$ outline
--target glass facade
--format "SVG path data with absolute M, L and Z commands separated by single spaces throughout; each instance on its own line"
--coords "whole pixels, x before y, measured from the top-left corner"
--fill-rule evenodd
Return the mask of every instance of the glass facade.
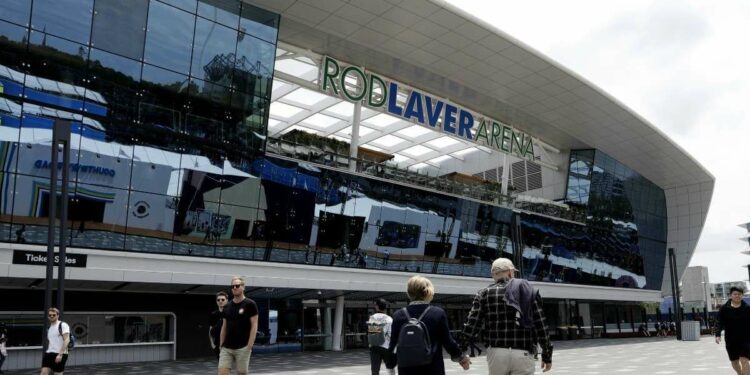
M 667 219 L 665 198 L 663 190 L 631 169 L 598 150 L 573 150 L 570 156 L 567 196 L 568 202 L 585 206 L 587 214 L 586 225 L 557 222 L 544 218 L 523 216 L 524 268 L 528 278 L 545 281 L 572 282 L 608 286 L 659 289 L 661 285 L 666 248 Z
M 68 121 L 72 133 L 68 244 L 75 247 L 156 253 L 487 277 L 491 261 L 500 256 L 514 258 L 514 251 L 522 251 L 524 277 L 540 281 L 657 289 L 660 285 L 666 227 L 663 191 L 602 153 L 591 150 L 572 151 L 567 199 L 588 207 L 587 225 L 533 214 L 516 214 L 509 209 L 301 162 L 292 162 L 264 155 L 266 130 L 279 16 L 235 0 L 26 0 L 0 3 L 0 240 L 45 245 L 47 236 L 51 128 L 55 120 Z M 511 231 L 514 215 L 520 215 L 520 231 Z
M 23 243 L 46 244 L 46 221 L 49 190 L 51 124 L 58 120 L 69 121 L 71 132 L 69 224 L 71 246 L 181 254 L 212 253 L 216 245 L 233 237 L 227 232 L 229 215 L 255 218 L 260 193 L 250 172 L 253 161 L 263 153 L 279 16 L 236 0 L 135 0 L 126 2 L 113 0 L 25 0 L 0 3 L 0 129 L 1 181 L 0 220 L 3 224 L 2 240 Z

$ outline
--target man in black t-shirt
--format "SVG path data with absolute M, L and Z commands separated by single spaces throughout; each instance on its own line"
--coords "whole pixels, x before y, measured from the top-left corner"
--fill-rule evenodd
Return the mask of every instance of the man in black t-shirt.
M 229 375 L 234 363 L 238 375 L 245 375 L 248 371 L 250 357 L 257 333 L 258 321 L 258 308 L 254 301 L 244 296 L 245 283 L 242 277 L 234 276 L 231 281 L 233 299 L 222 310 L 223 322 L 220 337 L 221 346 L 218 369 L 218 375 Z
M 209 337 L 211 346 L 216 356 L 217 360 L 219 359 L 220 349 L 220 340 L 221 328 L 223 324 L 223 316 L 222 312 L 228 300 L 228 294 L 223 291 L 219 291 L 216 295 L 216 300 L 217 310 L 212 312 L 209 318 Z
M 732 366 L 736 373 L 744 375 L 750 374 L 750 306 L 743 301 L 744 290 L 739 287 L 732 287 L 730 290 L 730 300 L 719 309 L 717 325 L 715 332 L 715 340 L 718 345 L 721 341 L 721 332 L 725 330 L 725 335 L 726 349 Z

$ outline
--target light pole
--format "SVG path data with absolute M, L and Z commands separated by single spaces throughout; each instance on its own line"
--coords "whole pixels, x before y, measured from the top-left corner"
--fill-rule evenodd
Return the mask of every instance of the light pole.
M 708 293 L 707 291 L 709 284 L 707 281 L 701 281 L 702 286 L 703 288 L 705 300 L 704 311 L 704 318 L 707 329 L 708 327 L 708 305 L 709 307 Z

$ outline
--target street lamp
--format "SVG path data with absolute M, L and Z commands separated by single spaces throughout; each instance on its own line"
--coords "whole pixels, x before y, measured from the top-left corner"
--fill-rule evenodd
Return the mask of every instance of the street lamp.
M 706 281 L 701 281 L 701 282 L 703 289 L 705 298 L 704 313 L 704 318 L 706 322 L 706 326 L 708 327 L 708 297 L 707 288 L 709 283 Z

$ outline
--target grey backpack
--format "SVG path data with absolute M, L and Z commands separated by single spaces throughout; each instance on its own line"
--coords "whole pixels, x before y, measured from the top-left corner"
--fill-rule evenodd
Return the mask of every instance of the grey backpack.
M 386 339 L 385 332 L 385 327 L 387 323 L 383 321 L 377 321 L 371 317 L 367 322 L 368 330 L 367 339 L 368 337 L 368 344 L 373 347 L 381 346 L 385 343 Z
M 400 328 L 398 341 L 397 352 L 398 365 L 401 367 L 411 367 L 422 366 L 430 364 L 434 353 L 431 339 L 427 327 L 422 321 L 426 313 L 430 310 L 431 306 L 428 306 L 422 314 L 416 319 L 411 317 L 405 307 L 402 310 L 409 321 Z

